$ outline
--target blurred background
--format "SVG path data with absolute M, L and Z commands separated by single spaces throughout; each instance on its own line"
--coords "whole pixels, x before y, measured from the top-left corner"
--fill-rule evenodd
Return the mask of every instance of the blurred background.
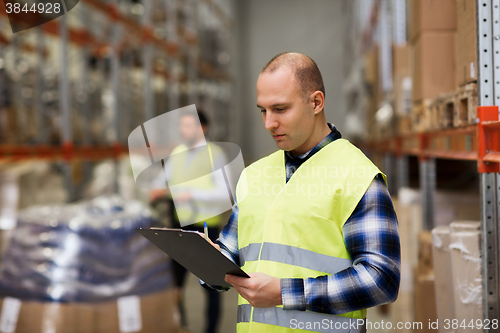
M 397 302 L 368 310 L 369 322 L 392 322 L 391 326 L 373 326 L 370 332 L 430 331 L 429 322 L 439 321 L 439 332 L 467 332 L 480 329 L 476 320 L 499 318 L 498 224 L 496 198 L 498 157 L 483 155 L 498 150 L 498 129 L 484 130 L 475 107 L 496 105 L 500 91 L 494 89 L 494 66 L 500 63 L 492 54 L 496 44 L 491 29 L 499 8 L 484 0 L 78 0 L 67 14 L 33 28 L 27 28 L 38 15 L 9 17 L 4 3 L 0 2 L 0 221 L 2 258 L 0 264 L 0 332 L 205 332 L 207 295 L 189 273 L 182 289 L 175 288 L 172 265 L 166 256 L 134 231 L 137 227 L 172 226 L 173 207 L 167 199 L 152 200 L 150 192 L 135 185 L 126 142 L 131 131 L 158 115 L 192 104 L 205 111 L 210 123 L 206 136 L 209 140 L 239 144 L 246 166 L 277 149 L 264 127 L 256 102 L 255 84 L 261 69 L 276 54 L 287 51 L 303 52 L 317 62 L 324 78 L 326 91 L 325 117 L 362 150 L 388 175 L 388 184 L 398 216 L 402 249 L 402 281 Z M 223 294 L 217 332 L 235 332 L 238 295 L 233 290 Z M 445 330 L 444 319 L 457 320 L 458 326 Z M 498 121 L 498 109 L 487 119 Z M 13 34 L 11 24 L 23 30 Z M 223 214 L 221 228 L 231 212 Z M 35 1 L 20 1 L 31 6 Z

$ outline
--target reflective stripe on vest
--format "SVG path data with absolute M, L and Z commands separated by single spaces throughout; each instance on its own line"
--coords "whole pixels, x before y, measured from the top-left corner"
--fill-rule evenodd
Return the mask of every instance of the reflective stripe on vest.
M 239 250 L 240 265 L 243 266 L 248 261 L 258 261 L 260 252 L 260 260 L 265 260 L 288 264 L 302 267 L 330 274 L 334 274 L 342 270 L 352 266 L 352 261 L 348 259 L 334 257 L 321 254 L 311 251 L 287 245 L 266 242 L 262 244 L 262 251 L 260 243 L 253 243 Z
M 332 316 L 308 311 L 296 311 L 284 310 L 278 306 L 271 308 L 254 308 L 253 313 L 253 320 L 254 322 L 295 329 L 305 329 L 314 332 L 323 332 L 328 333 L 332 332 L 341 333 L 360 333 L 366 331 L 366 323 L 365 319 L 341 317 L 335 317 L 332 321 Z M 237 323 L 246 323 L 250 321 L 252 307 L 248 304 L 243 304 L 238 306 Z M 310 324 L 310 327 L 305 326 Z

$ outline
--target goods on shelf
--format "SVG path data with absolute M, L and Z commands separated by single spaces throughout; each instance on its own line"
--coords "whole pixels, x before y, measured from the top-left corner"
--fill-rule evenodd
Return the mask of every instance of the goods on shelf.
M 409 56 L 408 54 L 409 50 L 407 45 L 402 46 L 393 46 L 393 80 L 394 84 L 393 88 L 394 94 L 394 107 L 396 115 L 405 115 L 411 113 L 411 97 L 412 83 L 410 75 L 409 60 Z
M 440 323 L 444 323 L 444 320 L 457 318 L 455 316 L 453 285 L 453 278 L 451 264 L 451 254 L 449 246 L 450 242 L 450 226 L 437 226 L 432 231 L 432 246 L 433 266 L 435 278 L 436 308 L 437 306 L 437 317 Z M 450 331 L 445 329 L 444 325 L 439 325 L 439 333 L 444 333 Z
M 151 226 L 154 221 L 145 205 L 135 201 L 125 201 L 116 196 L 96 198 L 87 202 L 58 206 L 35 206 L 19 212 L 18 226 L 13 233 L 0 266 L 0 291 L 2 295 L 28 300 L 67 302 L 90 302 L 110 300 L 123 296 L 150 293 L 165 289 L 171 284 L 169 263 L 163 253 L 138 234 L 134 229 Z
M 426 131 L 430 129 L 432 124 L 431 119 L 431 107 L 432 99 L 425 99 L 421 101 L 416 103 L 415 102 L 412 109 L 411 118 L 411 127 L 412 131 L 417 132 L 422 132 Z
M 434 269 L 433 269 L 432 246 L 432 235 L 430 231 L 421 231 L 418 235 L 418 252 L 419 256 L 418 260 L 418 264 L 415 270 L 415 321 L 424 323 L 435 322 L 437 318 L 436 302 L 435 297 L 436 291 Z M 432 332 L 428 325 L 423 324 L 423 332 Z
M 454 121 L 454 126 L 457 127 L 475 124 L 476 122 L 476 111 L 478 104 L 477 87 L 477 83 L 470 83 L 463 86 L 459 87 L 456 92 L 456 101 Z
M 437 107 L 436 111 L 437 129 L 444 129 L 449 128 L 453 126 L 453 120 L 455 112 L 456 105 L 455 100 L 455 96 L 454 92 L 443 92 L 436 97 L 436 103 Z
M 412 101 L 417 102 L 427 99 L 431 99 L 440 93 L 446 92 L 455 89 L 456 82 L 455 77 L 456 32 L 452 31 L 425 31 L 418 35 L 410 46 L 410 67 L 412 79 Z
M 419 275 L 433 275 L 434 273 L 433 265 L 432 248 L 432 235 L 430 231 L 421 231 L 418 235 L 418 242 L 419 246 L 418 251 L 418 263 L 417 270 Z
M 415 320 L 422 323 L 422 329 L 417 331 L 424 332 L 435 332 L 434 329 L 429 328 L 429 322 L 435 322 L 437 319 L 437 315 L 435 299 L 435 280 L 434 275 L 419 275 L 417 274 L 415 278 Z
M 481 271 L 480 240 L 479 222 L 472 222 L 467 228 L 454 226 L 451 228 L 450 241 L 451 257 L 455 306 L 455 313 L 456 317 L 461 324 L 464 319 L 466 323 L 475 322 L 478 318 L 482 318 L 482 299 L 483 295 Z M 457 332 L 468 332 L 468 328 L 460 327 L 459 325 Z
M 0 299 L 1 319 L 6 320 L 0 323 L 0 330 L 14 333 L 41 332 L 66 333 L 118 333 L 127 332 L 160 333 L 168 332 L 175 333 L 179 332 L 179 314 L 175 304 L 175 294 L 173 288 L 155 293 L 135 297 L 123 298 L 113 301 L 93 303 L 65 303 L 26 301 L 21 301 L 7 297 Z
M 456 12 L 457 14 L 457 67 L 456 71 L 457 87 L 472 82 L 476 82 L 478 69 L 477 64 L 477 30 L 476 19 L 477 15 L 476 4 L 476 0 L 457 0 Z
M 412 43 L 418 37 L 419 33 L 424 33 L 430 31 L 441 31 L 456 30 L 457 24 L 456 14 L 457 0 L 409 0 L 409 38 Z
M 438 316 L 442 322 L 446 319 L 458 319 L 458 332 L 466 332 L 468 331 L 459 325 L 465 320 L 467 324 L 478 319 L 482 318 L 482 292 L 480 262 L 480 223 L 475 221 L 454 221 L 448 226 L 440 226 L 432 229 L 433 241 L 433 250 L 434 268 L 436 279 L 436 302 L 438 306 Z

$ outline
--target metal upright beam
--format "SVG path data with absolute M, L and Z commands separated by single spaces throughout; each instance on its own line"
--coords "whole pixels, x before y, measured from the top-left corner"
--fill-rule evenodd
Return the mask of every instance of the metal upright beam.
M 72 148 L 72 123 L 70 97 L 68 68 L 69 64 L 68 57 L 68 29 L 66 21 L 66 15 L 64 15 L 59 18 L 59 31 L 61 44 L 60 53 L 61 65 L 59 75 L 59 101 L 62 123 L 61 127 L 62 135 L 62 143 L 63 147 L 68 153 Z M 74 197 L 72 174 L 72 166 L 70 161 L 65 161 L 62 166 L 63 170 L 65 184 L 68 194 L 69 201 L 73 201 Z
M 153 53 L 153 45 L 150 39 L 151 36 L 146 36 L 142 56 L 143 60 L 144 78 L 144 121 L 151 120 L 154 116 L 154 95 L 152 89 L 152 75 Z M 144 7 L 144 13 L 142 19 L 142 23 L 152 34 L 151 19 L 151 10 L 152 0 L 143 0 L 142 3 Z
M 45 61 L 43 52 L 44 44 L 44 35 L 41 27 L 36 27 L 37 41 L 36 47 L 37 55 L 37 63 L 38 67 L 37 70 L 36 87 L 35 102 L 36 114 L 38 131 L 37 144 L 46 143 L 47 137 L 46 133 L 45 118 L 45 107 L 42 97 L 43 93 L 45 90 L 44 74 L 43 71 Z
M 498 235 L 499 231 L 498 224 L 498 218 L 500 191 L 498 187 L 499 183 L 498 174 L 494 173 L 483 173 L 481 176 L 481 204 L 482 202 L 481 217 L 482 224 L 481 233 L 482 238 L 481 247 L 481 258 L 483 282 L 483 318 L 491 320 L 500 318 L 498 305 L 499 299 L 499 292 L 498 285 L 499 277 L 498 262 L 499 258 L 498 247 Z M 493 330 L 484 330 L 484 332 L 498 332 L 499 330 L 491 329 Z
M 111 81 L 114 100 L 113 109 L 113 125 L 115 133 L 113 145 L 118 146 L 120 145 L 122 133 L 121 132 L 122 118 L 120 110 L 121 105 L 120 100 L 120 63 L 119 46 L 121 34 L 121 25 L 114 22 L 112 29 L 111 42 Z M 115 158 L 114 165 L 114 176 L 113 189 L 116 194 L 119 190 L 118 178 L 119 170 L 119 161 Z M 118 1 L 112 0 L 109 5 L 112 10 L 116 11 L 116 15 L 113 17 L 117 17 L 119 12 Z
M 434 201 L 436 185 L 436 176 L 435 159 L 424 159 L 419 162 L 420 172 L 420 185 L 422 198 L 423 210 L 423 230 L 431 230 L 434 226 Z
M 409 157 L 405 155 L 401 155 L 403 156 L 397 156 L 396 159 L 396 189 L 398 190 L 403 187 L 407 187 L 409 184 Z
M 499 184 L 499 175 L 495 172 L 483 172 L 481 176 L 480 190 L 481 194 L 481 243 L 483 291 L 482 303 L 483 307 L 483 320 L 500 319 L 499 270 Z M 478 75 L 478 105 L 483 106 L 499 105 L 500 101 L 500 69 L 500 47 L 499 0 L 477 0 L 477 7 Z M 494 328 L 490 326 L 490 330 L 484 329 L 483 332 L 500 332 L 500 328 Z
M 178 63 L 177 56 L 175 57 L 169 57 L 168 62 L 170 70 L 169 71 L 169 82 L 168 86 L 169 106 L 169 110 L 174 110 L 180 107 L 180 101 Z M 177 29 L 177 10 L 178 0 L 166 0 L 166 15 L 167 19 L 166 28 L 167 33 L 166 36 L 168 42 L 174 44 L 178 45 L 179 42 L 177 34 L 178 34 Z
M 198 70 L 197 72 L 198 64 L 198 49 L 195 45 L 187 43 L 186 48 L 188 59 L 187 75 L 188 79 L 188 98 L 189 104 L 196 104 L 198 101 L 198 87 L 197 83 L 198 79 Z M 197 43 L 196 39 L 197 35 L 196 14 L 196 2 L 192 0 L 184 0 L 184 9 L 186 17 L 186 30 L 189 36 L 193 37 L 193 41 Z

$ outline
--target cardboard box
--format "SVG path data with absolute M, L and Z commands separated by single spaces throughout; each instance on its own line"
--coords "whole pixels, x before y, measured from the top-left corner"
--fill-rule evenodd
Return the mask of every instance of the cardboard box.
M 395 115 L 405 115 L 411 113 L 411 94 L 412 86 L 409 65 L 409 48 L 407 44 L 403 46 L 393 46 L 393 63 L 394 103 Z
M 417 205 L 402 204 L 398 199 L 393 199 L 393 204 L 398 218 L 400 242 L 401 246 L 401 274 L 400 287 L 397 300 L 390 305 L 390 314 L 392 323 L 403 322 L 415 322 L 415 307 L 414 288 L 415 286 L 413 274 L 412 246 L 412 242 L 416 242 L 413 231 L 415 225 L 412 220 L 414 213 L 414 209 L 421 208 Z M 414 332 L 411 329 L 402 329 L 397 331 L 407 333 Z
M 20 309 L 16 318 L 17 322 L 14 326 L 14 333 L 120 333 L 127 330 L 127 325 L 134 325 L 134 320 L 122 317 L 129 314 L 124 312 L 119 316 L 117 301 L 98 303 L 44 303 L 33 301 L 25 301 L 21 303 Z M 150 333 L 179 332 L 179 314 L 175 302 L 173 289 L 138 297 L 139 303 L 139 311 L 132 313 L 132 317 L 137 318 L 140 326 L 140 330 L 133 330 L 129 332 L 145 332 Z M 3 303 L 12 301 L 7 299 L 0 299 L 0 306 L 2 313 L 0 317 L 4 315 Z M 120 318 L 122 322 L 120 327 Z
M 409 40 L 413 42 L 421 32 L 456 30 L 457 25 L 456 12 L 456 0 L 409 0 Z
M 417 332 L 435 332 L 437 331 L 429 328 L 429 321 L 434 323 L 437 319 L 436 305 L 435 298 L 435 284 L 434 275 L 417 275 L 416 279 L 415 290 L 415 321 L 422 323 L 422 328 L 414 331 Z
M 432 238 L 432 233 L 429 231 L 421 231 L 418 235 L 419 246 L 418 253 L 418 275 L 434 275 L 433 264 L 432 249 L 433 245 Z
M 457 84 L 458 86 L 477 81 L 477 46 L 476 17 L 477 13 L 476 6 L 476 0 L 456 0 L 457 26 L 457 68 L 456 72 Z
M 451 255 L 449 247 L 450 241 L 450 226 L 437 226 L 432 231 L 432 239 L 433 245 L 432 249 L 433 257 L 433 264 L 435 279 L 435 291 L 437 316 L 440 323 L 444 323 L 444 319 L 454 319 L 455 317 L 453 285 L 453 280 L 451 264 Z M 440 324 L 439 327 L 439 333 L 446 333 L 451 331 L 445 329 L 444 325 Z
M 456 84 L 455 72 L 456 70 L 456 32 L 424 32 L 419 35 L 414 44 L 410 46 L 410 58 L 412 82 L 412 97 L 413 101 L 420 101 L 424 99 L 432 99 L 441 93 L 450 91 L 454 89 Z
M 464 319 L 467 324 L 473 319 L 474 324 L 478 319 L 482 319 L 482 282 L 481 269 L 480 246 L 480 231 L 459 231 L 450 233 L 450 243 L 452 270 L 455 308 L 455 317 L 460 324 Z M 459 325 L 457 333 L 469 332 L 468 327 L 464 328 Z
M 452 233 L 456 232 L 469 231 L 480 231 L 480 222 L 478 221 L 454 221 L 450 223 L 450 232 Z

